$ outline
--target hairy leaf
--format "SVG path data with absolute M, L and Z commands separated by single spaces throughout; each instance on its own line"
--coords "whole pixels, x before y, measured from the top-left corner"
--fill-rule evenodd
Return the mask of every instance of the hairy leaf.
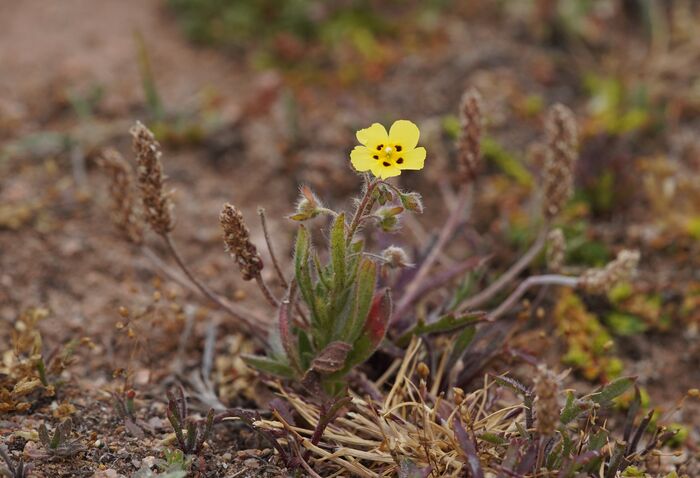
M 410 342 L 412 336 L 417 335 L 417 336 L 435 333 L 444 333 L 453 331 L 464 327 L 478 320 L 483 314 L 480 313 L 476 314 L 464 314 L 462 315 L 448 314 L 429 324 L 422 321 L 418 321 L 415 326 L 402 335 L 396 342 L 399 347 L 406 347 Z
M 265 373 L 284 378 L 292 378 L 294 375 L 292 368 L 288 365 L 272 358 L 262 356 L 244 355 L 242 357 L 247 364 Z
M 364 258 L 361 262 L 358 273 L 353 302 L 353 308 L 343 328 L 341 339 L 350 342 L 354 342 L 359 336 L 368 317 L 373 298 L 376 285 L 376 264 L 372 261 Z
M 353 349 L 348 358 L 348 362 L 345 371 L 349 370 L 349 367 L 356 365 L 365 361 L 372 355 L 384 338 L 391 318 L 392 308 L 391 294 L 388 288 L 376 293 L 362 331 L 360 335 L 354 344 Z
M 328 345 L 313 359 L 311 367 L 313 370 L 323 374 L 331 374 L 339 371 L 344 368 L 347 357 L 351 349 L 351 345 L 345 342 L 335 341 Z
M 621 395 L 634 385 L 635 379 L 630 377 L 623 377 L 618 379 L 617 379 L 605 386 L 598 392 L 592 395 L 591 398 L 594 402 L 602 405 L 604 404 L 608 404 L 615 398 Z

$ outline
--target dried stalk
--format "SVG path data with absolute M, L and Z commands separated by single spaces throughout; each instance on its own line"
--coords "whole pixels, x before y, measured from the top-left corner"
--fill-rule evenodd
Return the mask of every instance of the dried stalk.
M 274 252 L 273 246 L 267 225 L 267 222 L 265 214 L 265 210 L 263 208 L 259 208 L 258 211 L 260 218 L 265 240 L 273 265 L 281 284 L 285 289 L 289 287 L 289 285 L 284 275 Z
M 555 274 L 546 274 L 548 275 L 532 276 L 524 280 L 500 305 L 487 316 L 487 321 L 495 321 L 514 306 L 514 305 L 524 294 L 528 289 L 534 286 L 553 285 L 572 287 L 577 287 L 579 283 L 579 278 L 566 276 Z

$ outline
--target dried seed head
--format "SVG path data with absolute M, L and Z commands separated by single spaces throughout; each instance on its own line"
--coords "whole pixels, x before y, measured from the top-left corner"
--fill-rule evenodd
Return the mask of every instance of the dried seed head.
M 558 215 L 573 193 L 573 177 L 575 162 L 577 158 L 577 125 L 573 114 L 570 109 L 560 104 L 556 104 L 550 110 L 546 122 L 547 150 L 543 177 L 544 199 L 544 214 L 547 219 L 551 219 Z
M 239 266 L 244 280 L 250 280 L 259 276 L 263 266 L 262 260 L 256 248 L 250 241 L 250 233 L 243 219 L 241 212 L 234 206 L 228 203 L 223 206 L 220 216 L 220 222 L 223 232 L 223 237 L 226 249 L 235 259 Z
M 460 175 L 462 181 L 473 181 L 480 167 L 481 159 L 480 142 L 483 128 L 482 105 L 482 101 L 481 96 L 476 89 L 470 89 L 463 94 L 460 105 L 460 119 L 461 129 L 458 141 L 458 159 Z
M 411 265 L 409 262 L 408 257 L 406 253 L 402 248 L 395 246 L 389 246 L 383 252 L 382 250 L 381 256 L 389 267 L 394 268 L 399 268 L 410 267 Z
M 630 279 L 636 271 L 640 257 L 640 253 L 635 250 L 622 250 L 618 254 L 615 260 L 609 263 L 603 268 L 590 269 L 584 272 L 579 279 L 579 286 L 587 292 L 599 294 L 608 292 L 613 286 L 622 281 Z
M 137 162 L 138 182 L 144 209 L 145 219 L 156 233 L 163 235 L 169 233 L 174 227 L 174 221 L 172 215 L 172 203 L 170 199 L 170 191 L 165 191 L 165 178 L 160 158 L 161 154 L 159 143 L 155 139 L 153 133 L 141 123 L 137 122 L 130 130 L 133 140 L 133 148 Z
M 419 214 L 423 213 L 424 208 L 421 195 L 419 193 L 412 192 L 408 193 L 402 193 L 399 197 L 401 203 L 406 210 Z
M 537 432 L 544 436 L 552 435 L 555 431 L 560 415 L 560 408 L 558 399 L 559 389 L 559 385 L 557 376 L 543 365 L 539 365 L 534 381 L 534 391 L 535 397 L 534 404 Z
M 428 366 L 423 362 L 419 362 L 416 368 L 416 371 L 419 377 L 424 380 L 427 380 L 430 374 L 430 370 Z
M 550 271 L 556 273 L 561 271 L 564 261 L 566 248 L 566 244 L 564 234 L 560 228 L 556 228 L 549 232 L 547 240 L 547 255 L 546 253 L 547 266 Z
M 108 174 L 110 182 L 109 187 L 109 192 L 112 202 L 113 220 L 129 241 L 136 244 L 143 243 L 143 228 L 142 219 L 134 195 L 134 180 L 132 168 L 117 150 L 110 148 L 103 151 L 98 159 L 98 165 Z

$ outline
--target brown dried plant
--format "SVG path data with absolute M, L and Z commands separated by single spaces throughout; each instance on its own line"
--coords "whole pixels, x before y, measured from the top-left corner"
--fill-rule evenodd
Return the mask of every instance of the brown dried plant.
M 639 251 L 626 249 L 619 252 L 615 260 L 609 263 L 603 268 L 587 269 L 581 276 L 579 280 L 579 286 L 584 290 L 591 293 L 601 294 L 609 292 L 613 286 L 619 283 L 630 279 L 636 271 L 640 257 Z
M 129 241 L 140 245 L 143 240 L 143 225 L 140 210 L 137 208 L 134 187 L 135 182 L 132 168 L 119 152 L 112 148 L 106 148 L 97 161 L 101 168 L 105 170 L 110 181 L 109 190 L 112 202 L 113 221 Z
M 220 216 L 220 223 L 223 231 L 226 250 L 236 261 L 241 271 L 242 279 L 249 280 L 259 277 L 260 273 L 263 268 L 263 262 L 255 246 L 251 243 L 249 231 L 243 219 L 241 212 L 234 206 L 228 203 L 223 206 Z
M 173 205 L 170 198 L 172 192 L 165 190 L 165 182 L 166 178 L 163 172 L 160 147 L 152 132 L 138 121 L 132 128 L 130 132 L 133 138 L 133 148 L 136 156 L 138 181 L 145 218 L 153 230 L 158 234 L 165 235 L 172 231 L 174 227 L 174 220 L 172 214 Z
M 559 214 L 573 193 L 573 177 L 575 164 L 577 156 L 577 130 L 575 118 L 570 109 L 558 103 L 549 110 L 546 123 L 547 147 L 543 182 L 544 196 L 543 211 L 546 219 L 551 220 Z
M 472 181 L 476 178 L 481 162 L 481 150 L 480 145 L 483 127 L 482 102 L 481 94 L 475 89 L 470 89 L 463 94 L 460 105 L 460 115 L 461 127 L 458 142 L 458 163 L 462 181 L 467 182 Z

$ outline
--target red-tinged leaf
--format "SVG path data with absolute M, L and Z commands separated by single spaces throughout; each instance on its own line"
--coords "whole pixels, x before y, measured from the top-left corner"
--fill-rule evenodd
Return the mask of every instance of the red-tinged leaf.
M 392 303 L 390 289 L 386 288 L 376 294 L 374 298 L 368 315 L 358 339 L 354 342 L 352 350 L 349 355 L 344 372 L 349 371 L 351 367 L 361 363 L 368 359 L 376 350 L 385 336 L 392 312 Z
M 351 345 L 347 343 L 339 341 L 334 341 L 328 345 L 313 359 L 311 367 L 314 371 L 324 374 L 331 374 L 339 371 L 344 368 L 347 357 L 351 349 Z
M 475 445 L 460 420 L 459 416 L 455 416 L 453 420 L 453 429 L 458 442 L 463 453 L 467 461 L 466 465 L 472 478 L 484 478 L 484 474 Z
M 294 346 L 294 340 L 291 333 L 289 315 L 289 303 L 282 303 L 279 308 L 278 317 L 278 324 L 280 336 L 280 339 L 288 359 L 293 368 L 300 372 L 301 372 L 299 365 L 299 358 L 296 350 Z
M 385 336 L 390 319 L 391 319 L 392 305 L 391 295 L 389 289 L 385 289 L 376 294 L 373 300 L 364 328 L 364 332 L 376 349 L 378 346 Z

